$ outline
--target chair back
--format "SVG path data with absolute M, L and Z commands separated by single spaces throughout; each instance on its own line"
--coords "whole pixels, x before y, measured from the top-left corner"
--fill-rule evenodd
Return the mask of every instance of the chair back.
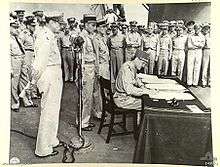
M 113 95 L 111 87 L 111 81 L 106 79 L 102 77 L 101 76 L 99 80 L 100 82 L 101 94 L 102 98 L 103 108 L 107 107 L 105 106 L 108 105 L 112 107 L 114 106 Z

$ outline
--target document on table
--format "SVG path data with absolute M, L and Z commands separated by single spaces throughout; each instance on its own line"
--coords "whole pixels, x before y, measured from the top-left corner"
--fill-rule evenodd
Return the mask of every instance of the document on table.
M 137 77 L 140 78 L 143 83 L 156 84 L 178 84 L 175 80 L 169 79 L 165 79 L 159 78 L 155 75 L 142 74 L 138 74 Z
M 182 91 L 182 92 L 186 90 L 187 90 L 184 86 L 177 84 L 145 84 L 145 87 L 149 89 L 165 90 L 172 91 Z
M 196 105 L 186 105 L 186 107 L 190 109 L 193 113 L 203 113 L 205 111 L 203 111 Z
M 149 97 L 155 99 L 160 99 L 171 100 L 175 98 L 177 100 L 191 100 L 196 99 L 189 93 L 182 92 L 168 91 L 160 91 L 154 94 L 149 94 Z

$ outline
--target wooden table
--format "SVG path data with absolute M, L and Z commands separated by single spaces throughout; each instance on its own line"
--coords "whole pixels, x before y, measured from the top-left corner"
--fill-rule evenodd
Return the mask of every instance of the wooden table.
M 154 101 L 147 95 L 142 96 L 144 115 L 142 115 L 142 118 L 139 131 L 139 136 L 137 142 L 133 161 L 134 163 L 161 164 L 174 164 L 181 165 L 179 164 L 192 165 L 204 165 L 211 159 L 205 156 L 212 154 L 211 112 L 189 91 L 195 98 L 194 100 L 184 101 L 178 101 L 179 105 L 174 107 L 169 104 L 164 100 Z M 185 106 L 189 104 L 196 104 L 201 110 L 206 111 L 203 113 L 193 113 Z M 174 79 L 184 86 L 177 78 L 172 78 Z

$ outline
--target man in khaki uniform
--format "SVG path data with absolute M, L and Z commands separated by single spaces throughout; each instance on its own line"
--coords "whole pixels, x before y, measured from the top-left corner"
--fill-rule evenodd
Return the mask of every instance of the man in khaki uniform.
M 12 95 L 11 102 L 11 109 L 16 112 L 20 111 L 19 110 L 20 104 L 19 95 L 18 93 L 23 91 L 23 87 L 19 86 L 21 85 L 21 81 L 24 81 L 26 77 L 27 77 L 23 71 L 25 70 L 27 66 L 25 63 L 25 59 L 24 61 L 25 55 L 25 51 L 23 47 L 21 39 L 19 37 L 19 25 L 17 21 L 11 18 L 10 29 L 10 50 L 11 62 L 12 72 L 11 91 Z M 21 98 L 23 103 L 25 107 L 33 107 L 33 103 L 30 98 L 29 99 L 25 91 L 23 98 L 22 96 Z
M 182 80 L 183 69 L 185 60 L 186 53 L 185 55 L 186 49 L 187 35 L 183 34 L 184 32 L 185 27 L 178 25 L 176 28 L 177 34 L 173 39 L 173 44 L 172 61 L 172 75 L 178 76 L 179 79 Z
M 36 23 L 34 16 L 27 16 L 26 19 L 25 23 L 27 28 L 21 32 L 20 36 L 22 43 L 24 47 L 25 52 L 25 56 L 24 60 L 26 64 L 27 65 L 25 70 L 27 71 L 28 81 L 30 81 L 31 77 L 31 69 L 34 59 L 35 55 L 34 54 L 34 35 Z M 37 90 L 33 90 L 33 92 L 30 92 L 33 99 L 34 98 L 39 98 L 37 94 Z M 29 83 L 25 82 L 26 85 Z
M 35 154 L 39 157 L 53 156 L 59 153 L 53 148 L 59 145 L 59 141 L 57 137 L 59 120 L 59 116 L 61 99 L 63 84 L 62 77 L 61 62 L 61 58 L 59 50 L 57 43 L 56 35 L 60 29 L 60 23 L 63 22 L 61 13 L 48 13 L 45 18 L 46 22 L 46 26 L 44 27 L 44 31 L 39 34 L 35 42 L 35 59 L 33 65 L 33 76 L 31 82 L 31 87 L 37 86 L 42 94 L 41 105 L 41 112 L 39 125 L 37 137 Z
M 65 81 L 73 81 L 74 74 L 73 73 L 73 69 L 75 54 L 73 51 L 73 40 L 70 34 L 70 32 L 68 28 L 65 28 L 63 31 L 62 36 L 61 34 L 59 40 L 60 42 L 61 54 L 63 62 L 64 82 Z
M 187 85 L 190 86 L 197 87 L 199 80 L 200 71 L 201 67 L 202 59 L 202 49 L 205 45 L 205 39 L 204 35 L 201 34 L 201 27 L 199 24 L 195 24 L 194 27 L 195 34 L 193 36 L 192 34 L 188 36 L 187 43 L 188 52 L 187 66 Z
M 108 38 L 107 44 L 109 48 L 110 52 L 110 67 L 112 88 L 114 92 L 114 87 L 115 81 L 117 77 L 117 76 L 122 64 L 124 63 L 124 52 L 125 40 L 125 36 L 119 33 L 119 26 L 115 23 L 114 22 L 111 26 L 112 31 L 112 35 Z
M 153 33 L 154 29 L 154 25 L 149 23 L 148 29 L 147 27 L 145 30 L 146 33 L 143 36 L 143 51 L 148 53 L 149 55 L 149 62 L 145 68 L 145 73 L 153 74 L 154 67 L 155 65 L 156 57 L 158 57 L 159 53 L 160 46 L 159 45 L 159 40 L 156 34 Z
M 78 23 L 76 22 L 76 18 L 72 17 L 68 18 L 67 20 L 69 28 L 68 31 L 69 31 L 71 46 L 74 47 L 74 39 L 79 36 L 80 32 L 79 28 L 78 30 L 77 27 Z M 69 71 L 69 80 L 72 82 L 75 77 L 76 73 L 76 57 L 75 52 L 71 51 L 71 53 L 72 57 L 68 56 L 68 58 L 66 62 L 68 63 Z
M 176 35 L 178 33 L 176 32 L 176 28 L 177 22 L 174 20 L 173 20 L 169 22 L 169 34 L 172 40 Z
M 158 60 L 158 75 L 167 75 L 168 67 L 169 63 L 169 59 L 171 59 L 172 51 L 172 40 L 168 33 L 168 24 L 166 23 L 161 23 L 160 26 L 161 31 L 161 35 L 159 37 L 159 41 L 160 51 L 158 57 L 155 59 Z
M 110 80 L 110 65 L 109 67 L 110 62 L 109 49 L 108 51 L 107 40 L 106 31 L 107 27 L 106 25 L 106 21 L 105 19 L 101 19 L 97 21 L 97 33 L 95 37 L 96 43 L 97 43 L 97 47 L 99 62 L 99 76 L 101 76 L 106 79 Z
M 127 35 L 126 38 L 126 44 L 125 57 L 125 61 L 128 61 L 133 59 L 136 51 L 138 49 L 140 49 L 141 45 L 142 39 L 140 35 L 137 31 L 137 26 L 136 28 L 137 22 L 135 21 L 131 21 L 130 24 L 130 30 Z
M 24 29 L 25 31 L 26 27 L 24 23 L 24 16 L 25 10 L 17 10 L 13 11 L 16 13 L 18 19 L 19 29 L 19 33 L 21 33 Z
M 85 131 L 90 131 L 94 130 L 92 129 L 95 125 L 94 123 L 90 122 L 90 119 L 92 115 L 98 118 L 101 118 L 101 96 L 98 94 L 101 93 L 97 90 L 95 85 L 96 83 L 98 71 L 98 60 L 97 45 L 95 40 L 94 39 L 94 32 L 96 28 L 96 16 L 91 14 L 86 14 L 83 16 L 83 20 L 85 28 L 86 29 L 83 29 L 79 36 L 83 38 L 84 42 L 82 49 L 82 84 L 83 82 L 82 91 L 82 99 L 83 103 L 82 116 L 82 130 Z
M 145 89 L 143 83 L 136 77 L 137 73 L 137 70 L 139 70 L 145 66 L 148 62 L 149 58 L 149 54 L 145 52 L 138 50 L 137 51 L 134 60 L 125 62 L 122 66 L 117 77 L 116 82 L 116 91 L 114 94 L 114 101 L 117 106 L 123 108 L 141 110 L 142 106 L 142 101 L 140 97 L 144 94 L 153 93 L 156 91 L 152 90 Z
M 210 36 L 210 25 L 209 24 L 205 25 L 202 29 L 203 34 L 205 37 L 205 46 L 203 47 L 203 51 L 202 68 L 202 87 L 211 86 L 209 85 L 210 83 L 209 84 L 210 79 L 210 75 L 208 78 L 208 69 L 210 61 L 210 49 L 211 45 Z

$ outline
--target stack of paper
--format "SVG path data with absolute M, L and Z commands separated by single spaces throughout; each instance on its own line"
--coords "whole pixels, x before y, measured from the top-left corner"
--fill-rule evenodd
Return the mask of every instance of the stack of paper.
M 185 91 L 186 89 L 184 86 L 176 84 L 146 84 L 145 87 L 149 89 L 155 89 L 159 90 L 163 91 L 161 90 L 176 91 Z
M 154 94 L 149 94 L 149 97 L 155 99 L 160 99 L 171 100 L 175 98 L 177 100 L 191 100 L 196 99 L 189 93 L 180 92 L 164 91 L 159 91 L 158 93 Z
M 190 109 L 192 112 L 197 113 L 203 113 L 203 111 L 196 105 L 186 105 L 186 107 Z

